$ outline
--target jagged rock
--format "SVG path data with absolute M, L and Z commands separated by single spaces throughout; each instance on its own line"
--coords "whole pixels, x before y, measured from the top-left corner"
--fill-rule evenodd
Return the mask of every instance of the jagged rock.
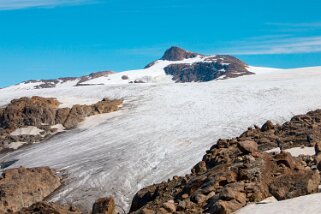
M 55 171 L 47 167 L 35 168 L 29 169 L 22 167 L 19 168 L 11 169 L 5 171 L 0 179 L 0 211 L 7 212 L 15 212 L 20 210 L 24 207 L 28 207 L 37 202 L 39 202 L 49 195 L 58 188 L 61 184 L 61 179 L 56 175 Z
M 96 201 L 93 206 L 92 213 L 93 214 L 114 214 L 116 213 L 115 208 L 115 202 L 113 198 L 109 197 L 105 198 L 101 198 L 97 200 Z
M 24 208 L 20 211 L 16 213 L 18 214 L 82 214 L 82 212 L 76 208 L 71 205 L 63 205 L 55 203 L 42 202 L 38 202 L 34 204 L 27 208 Z

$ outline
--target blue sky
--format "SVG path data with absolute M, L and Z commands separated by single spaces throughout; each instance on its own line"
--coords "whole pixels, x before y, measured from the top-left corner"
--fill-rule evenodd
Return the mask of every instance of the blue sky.
M 160 58 L 165 49 L 173 45 L 180 46 L 186 49 L 206 54 L 230 54 L 235 55 L 251 65 L 288 68 L 321 65 L 321 1 L 317 0 L 233 0 L 227 1 L 215 0 L 66 0 L 0 0 L 0 70 L 1 74 L 0 87 L 31 79 L 53 78 L 67 76 L 77 76 L 96 71 L 107 70 L 120 71 L 130 69 L 141 68 L 155 59 Z

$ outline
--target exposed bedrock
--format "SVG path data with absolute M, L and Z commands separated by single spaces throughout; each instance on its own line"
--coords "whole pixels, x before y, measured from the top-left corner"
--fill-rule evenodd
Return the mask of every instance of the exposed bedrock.
M 60 125 L 65 129 L 70 129 L 74 128 L 87 117 L 95 115 L 117 111 L 122 103 L 122 100 L 110 100 L 106 98 L 92 105 L 75 105 L 71 108 L 59 108 L 59 103 L 57 99 L 53 98 L 31 97 L 32 98 L 25 97 L 13 100 L 5 107 L 0 109 L 0 150 L 10 149 L 14 149 L 24 143 L 27 144 L 35 142 L 39 142 L 53 135 L 58 129 L 53 125 Z M 27 131 L 21 131 L 26 128 L 30 133 L 24 133 Z M 15 130 L 20 130 L 20 132 L 14 133 Z M 15 142 L 17 144 L 11 144 Z
M 236 58 L 231 56 L 221 55 L 206 58 L 204 61 L 190 64 L 189 63 L 183 64 L 172 64 L 164 68 L 166 75 L 172 75 L 174 80 L 177 82 L 204 82 L 214 80 L 220 78 L 233 78 L 245 75 L 254 74 L 247 70 L 247 65 L 241 61 Z

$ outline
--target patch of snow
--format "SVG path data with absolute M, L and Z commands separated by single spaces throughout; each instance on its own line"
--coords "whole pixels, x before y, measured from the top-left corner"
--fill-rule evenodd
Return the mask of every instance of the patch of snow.
M 57 124 L 52 126 L 51 127 L 51 128 L 56 129 L 57 129 L 56 132 L 57 133 L 64 132 L 65 131 L 65 127 L 61 124 Z
M 304 148 L 299 147 L 296 147 L 292 148 L 284 150 L 284 151 L 289 152 L 292 156 L 297 157 L 301 155 L 315 155 L 315 151 L 314 147 L 302 147 Z M 276 153 L 280 153 L 280 148 L 276 148 L 269 150 L 266 152 L 270 153 L 274 152 Z
M 321 193 L 315 193 L 317 194 L 313 194 L 305 196 L 295 198 L 287 200 L 279 201 L 273 203 L 263 204 L 252 204 L 248 205 L 235 213 L 238 214 L 272 214 L 270 213 L 277 214 L 319 214 L 321 209 L 321 202 L 320 204 L 321 197 Z
M 11 136 L 28 135 L 41 135 L 39 134 L 45 130 L 42 130 L 34 126 L 27 126 L 29 127 L 19 128 L 17 129 L 10 134 Z
M 5 148 L 12 149 L 14 149 L 15 150 L 19 148 L 25 144 L 27 144 L 27 142 L 13 142 L 9 143 L 5 143 Z

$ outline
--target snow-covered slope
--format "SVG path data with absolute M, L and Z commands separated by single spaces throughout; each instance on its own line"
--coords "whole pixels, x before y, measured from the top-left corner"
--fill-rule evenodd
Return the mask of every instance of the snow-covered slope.
M 161 84 L 157 83 L 137 84 L 118 84 L 120 73 L 113 84 L 76 87 L 68 86 L 45 89 L 35 89 L 14 86 L 0 90 L 0 105 L 4 105 L 14 98 L 35 95 L 49 97 L 56 97 L 66 106 L 78 103 L 94 103 L 105 97 L 116 98 L 124 98 L 125 102 L 121 111 L 113 113 L 89 118 L 76 129 L 58 135 L 43 143 L 34 145 L 0 157 L 0 161 L 18 160 L 12 167 L 23 165 L 29 167 L 42 166 L 46 165 L 66 171 L 69 176 L 65 185 L 59 192 L 54 195 L 53 200 L 58 200 L 66 202 L 71 201 L 88 208 L 97 197 L 109 195 L 115 196 L 119 205 L 127 209 L 136 191 L 144 186 L 167 179 L 174 175 L 182 175 L 189 172 L 190 168 L 201 159 L 205 151 L 220 138 L 239 136 L 249 126 L 256 124 L 260 125 L 270 118 L 275 122 L 282 122 L 294 115 L 321 108 L 321 67 L 284 70 L 280 70 L 250 67 L 257 74 L 221 81 L 214 81 L 199 83 L 191 83 L 175 84 L 171 81 Z M 112 81 L 102 77 L 91 81 L 96 84 Z M 137 77 L 139 72 L 133 71 L 127 74 Z
M 264 204 L 252 204 L 247 206 L 235 213 L 236 214 L 319 214 L 321 210 L 321 202 L 320 204 L 321 197 L 321 193 L 317 193 L 319 194 L 314 194 L 295 198 L 287 200 Z

